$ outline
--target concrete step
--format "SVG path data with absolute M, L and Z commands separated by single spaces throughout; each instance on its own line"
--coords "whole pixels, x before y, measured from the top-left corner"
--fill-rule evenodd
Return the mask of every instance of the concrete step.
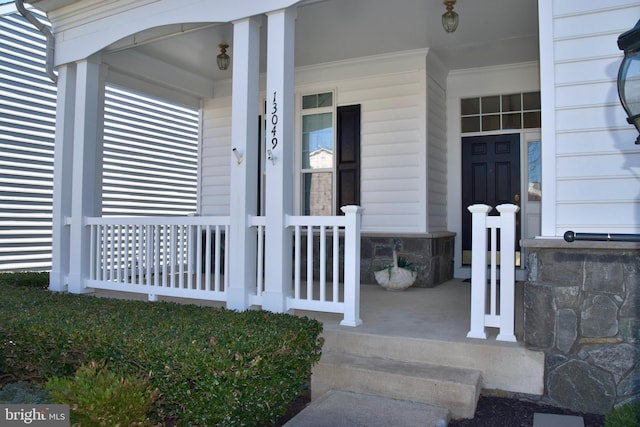
M 489 340 L 465 339 L 461 341 L 451 341 L 361 333 L 343 328 L 325 328 L 323 335 L 324 339 L 323 354 L 333 352 L 409 362 L 426 363 L 434 365 L 475 370 L 482 372 L 482 388 L 539 395 L 543 393 L 544 353 L 528 350 L 520 343 L 506 343 Z
M 382 397 L 332 390 L 321 396 L 285 424 L 285 427 L 352 427 L 356 426 L 377 427 L 439 427 L 446 426 L 449 419 L 449 412 L 445 409 L 421 403 L 401 401 Z
M 311 382 L 312 400 L 316 399 L 329 390 L 340 390 L 401 400 L 428 404 L 448 409 L 453 417 L 472 418 L 474 414 L 482 385 L 480 371 L 467 369 L 413 362 L 395 360 L 328 351 L 324 352 L 320 362 L 314 367 Z

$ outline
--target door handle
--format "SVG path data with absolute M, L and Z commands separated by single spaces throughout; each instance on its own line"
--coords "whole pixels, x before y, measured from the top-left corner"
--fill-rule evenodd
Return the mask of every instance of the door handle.
M 518 194 L 517 193 L 514 197 L 515 202 L 519 202 L 520 200 L 520 195 Z

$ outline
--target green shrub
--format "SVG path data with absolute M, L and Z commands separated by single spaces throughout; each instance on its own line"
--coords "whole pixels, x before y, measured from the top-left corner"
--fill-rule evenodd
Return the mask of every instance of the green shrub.
M 130 376 L 122 377 L 109 370 L 108 366 L 103 363 L 92 362 L 77 369 L 75 377 L 56 377 L 47 381 L 46 387 L 55 403 L 70 404 L 70 419 L 73 425 L 90 426 L 148 426 L 152 424 L 148 417 L 153 408 L 156 397 L 147 379 L 134 378 Z
M 14 285 L 39 288 L 44 289 L 48 287 L 49 283 L 49 272 L 4 272 L 0 274 L 0 286 L 5 285 Z
M 626 404 L 609 412 L 605 417 L 604 422 L 604 427 L 636 427 L 640 426 L 640 400 L 635 402 Z
M 263 311 L 234 312 L 229 310 L 170 303 L 154 303 L 108 299 L 54 292 L 28 287 L 5 285 L 0 294 L 0 377 L 13 381 L 24 380 L 43 382 L 55 377 L 72 377 L 80 366 L 96 361 L 104 361 L 112 372 L 123 378 L 148 378 L 151 388 L 159 392 L 151 418 L 154 423 L 174 419 L 180 425 L 233 425 L 260 426 L 274 424 L 307 385 L 311 367 L 320 357 L 322 324 L 314 320 Z

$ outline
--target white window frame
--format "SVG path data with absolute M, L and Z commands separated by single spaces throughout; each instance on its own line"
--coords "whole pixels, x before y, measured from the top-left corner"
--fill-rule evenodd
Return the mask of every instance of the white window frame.
M 304 208 L 305 198 L 303 193 L 304 189 L 304 174 L 315 173 L 330 172 L 332 179 L 332 186 L 331 215 L 335 215 L 335 199 L 337 191 L 336 180 L 337 130 L 337 106 L 336 93 L 335 89 L 318 89 L 298 93 L 296 96 L 296 118 L 297 128 L 295 133 L 296 137 L 296 143 L 295 162 L 296 168 L 295 192 L 297 200 L 296 207 L 296 215 L 304 215 Z M 322 114 L 325 113 L 332 113 L 332 135 L 333 157 L 333 163 L 331 168 L 313 169 L 303 169 L 302 164 L 303 117 L 307 115 Z M 332 105 L 327 107 L 322 107 L 305 110 L 303 108 L 303 98 L 306 96 L 323 94 L 326 93 L 332 93 Z

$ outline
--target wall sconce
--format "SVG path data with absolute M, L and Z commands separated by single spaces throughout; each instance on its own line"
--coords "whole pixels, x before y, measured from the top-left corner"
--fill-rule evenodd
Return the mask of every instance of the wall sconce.
M 633 28 L 619 35 L 617 43 L 620 50 L 623 50 L 625 55 L 620 67 L 617 80 L 617 85 L 620 101 L 627 114 L 627 122 L 634 125 L 639 133 L 640 133 L 640 19 Z M 640 134 L 635 142 L 635 144 L 640 144 Z
M 230 62 L 230 58 L 228 54 L 227 55 L 226 50 L 229 46 L 229 45 L 225 43 L 220 43 L 219 46 L 221 50 L 221 54 L 217 55 L 216 61 L 217 59 L 217 64 L 220 70 L 227 70 L 228 67 Z
M 274 165 L 276 164 L 276 157 L 274 153 L 273 153 L 271 149 L 267 149 L 266 152 L 266 156 L 269 161 Z
M 446 12 L 442 16 L 442 24 L 445 31 L 449 33 L 454 32 L 457 28 L 459 20 L 458 14 L 453 10 L 453 6 L 456 2 L 456 0 L 444 0 L 443 3 L 446 7 Z
M 237 164 L 241 164 L 243 160 L 243 153 L 241 153 L 238 149 L 234 147 L 232 150 L 237 162 Z

